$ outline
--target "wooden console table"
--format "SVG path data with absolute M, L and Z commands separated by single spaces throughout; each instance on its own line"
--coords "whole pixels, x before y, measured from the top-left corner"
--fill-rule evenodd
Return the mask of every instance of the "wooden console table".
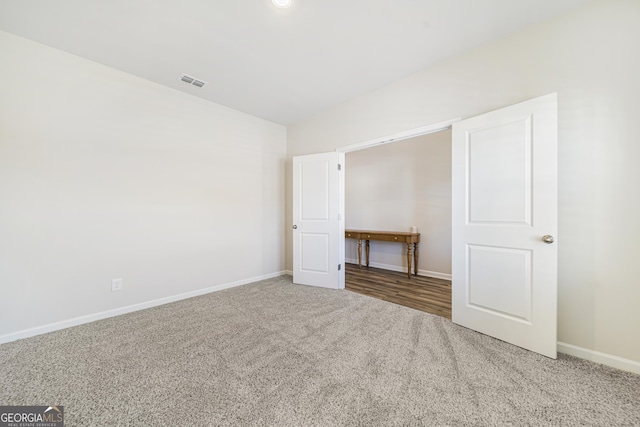
M 366 241 L 365 251 L 366 255 L 366 266 L 369 267 L 370 240 L 406 243 L 407 247 L 408 278 L 411 278 L 412 262 L 413 257 L 414 273 L 417 276 L 418 268 L 418 259 L 419 251 L 420 233 L 402 232 L 374 231 L 360 230 L 345 230 L 345 238 L 358 239 L 358 267 L 361 268 L 362 250 L 362 240 Z

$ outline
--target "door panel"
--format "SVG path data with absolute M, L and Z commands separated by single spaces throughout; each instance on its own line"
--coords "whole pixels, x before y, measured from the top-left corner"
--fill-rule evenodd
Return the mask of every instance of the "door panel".
M 305 156 L 294 157 L 293 162 L 293 279 L 293 283 L 340 289 L 344 287 L 344 153 L 331 152 Z
M 300 237 L 301 241 L 300 248 L 303 249 L 300 253 L 301 259 L 301 266 L 300 268 L 302 272 L 310 272 L 329 273 L 330 234 L 326 234 L 308 233 L 300 232 Z
M 477 245 L 467 245 L 468 273 L 467 285 L 468 305 L 477 308 L 482 309 L 495 314 L 530 322 L 531 312 L 531 251 L 511 248 L 489 247 Z M 496 271 L 500 271 L 500 275 L 496 276 Z
M 469 223 L 512 223 L 531 224 L 531 117 L 526 117 L 510 123 L 504 123 L 486 128 L 481 128 L 467 133 L 466 148 L 468 153 L 469 189 Z M 509 157 L 509 162 L 496 162 L 500 156 Z M 491 187 L 489 192 L 484 190 Z
M 557 244 L 544 243 L 541 236 L 557 234 L 557 118 L 556 95 L 552 94 L 453 124 L 452 145 L 453 174 L 452 179 L 452 320 L 456 323 L 550 357 L 556 358 Z
M 307 221 L 328 221 L 330 205 L 329 200 L 330 192 L 328 187 L 330 183 L 329 176 L 329 172 L 330 162 L 326 161 L 312 162 L 308 158 L 306 162 L 302 162 L 299 166 L 302 191 L 300 193 L 300 220 Z

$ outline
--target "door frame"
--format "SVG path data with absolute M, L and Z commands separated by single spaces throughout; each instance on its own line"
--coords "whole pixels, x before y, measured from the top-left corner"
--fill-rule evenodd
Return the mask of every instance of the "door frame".
M 394 142 L 438 132 L 449 129 L 453 124 L 462 120 L 463 119 L 459 117 L 444 121 L 425 125 L 421 127 L 385 136 L 346 146 L 339 147 L 334 150 L 337 152 L 341 152 L 346 153 L 360 150 Z
M 416 128 L 386 136 L 373 139 L 350 145 L 336 148 L 335 151 L 345 153 L 361 150 L 395 142 L 439 132 L 451 129 L 453 124 L 462 120 L 462 118 L 458 117 L 443 121 L 429 124 Z M 341 187 L 340 190 L 344 195 L 345 191 L 345 184 L 346 180 L 344 176 L 340 183 Z M 346 238 L 342 234 L 339 239 L 339 244 L 344 247 Z M 346 171 L 346 155 L 344 167 Z

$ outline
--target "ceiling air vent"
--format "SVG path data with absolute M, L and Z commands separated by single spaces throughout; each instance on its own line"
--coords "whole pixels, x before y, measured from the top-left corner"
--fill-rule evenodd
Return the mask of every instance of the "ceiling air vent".
M 191 84 L 194 80 L 195 79 L 191 77 L 183 74 L 183 75 L 180 76 L 180 80 L 189 84 Z
M 206 84 L 205 82 L 185 74 L 182 74 L 179 79 L 181 81 L 194 86 L 201 88 Z

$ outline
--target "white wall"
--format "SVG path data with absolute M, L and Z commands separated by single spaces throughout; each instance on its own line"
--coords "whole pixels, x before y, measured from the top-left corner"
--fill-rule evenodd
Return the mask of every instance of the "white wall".
M 286 151 L 286 128 L 197 98 L 0 31 L 0 260 L 0 338 L 9 339 L 17 332 L 79 317 L 212 287 L 280 273 L 284 268 L 284 166 Z M 111 278 L 123 278 L 124 290 L 111 293 Z
M 345 225 L 347 229 L 409 231 L 410 226 L 417 226 L 421 235 L 419 247 L 419 274 L 450 279 L 451 271 L 451 131 L 443 131 L 347 153 L 345 161 Z M 399 271 L 407 271 L 406 246 L 388 242 L 370 241 L 370 265 Z M 357 240 L 346 239 L 346 259 L 357 263 Z
M 559 341 L 579 347 L 640 362 L 640 311 L 637 307 L 640 300 L 640 227 L 640 192 L 636 187 L 640 180 L 640 146 L 637 135 L 638 112 L 640 108 L 640 24 L 640 2 L 636 0 L 599 0 L 559 18 L 456 57 L 289 127 L 288 157 L 325 151 L 457 117 L 469 117 L 552 92 L 559 92 Z M 287 243 L 291 242 L 290 228 L 291 202 L 287 200 Z M 287 175 L 287 195 L 291 193 L 290 160 Z M 287 266 L 291 265 L 290 243 L 287 249 Z

